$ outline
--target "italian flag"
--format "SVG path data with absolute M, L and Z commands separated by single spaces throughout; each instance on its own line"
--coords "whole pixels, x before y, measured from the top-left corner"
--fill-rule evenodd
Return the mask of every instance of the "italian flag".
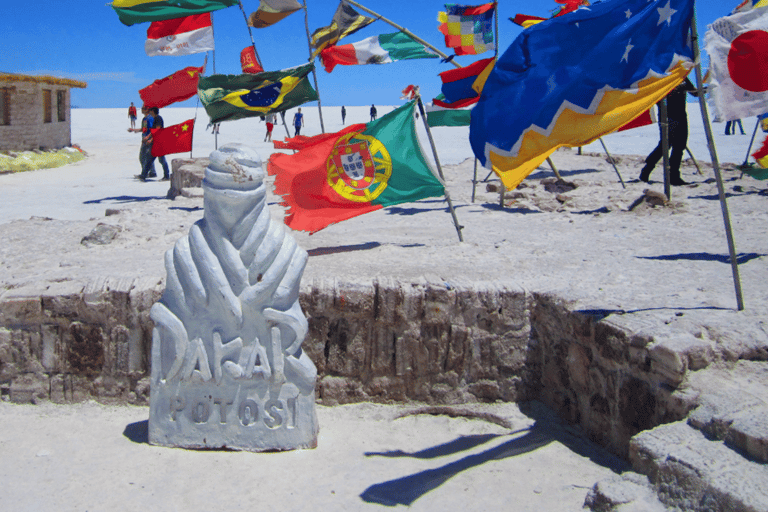
M 182 56 L 214 50 L 214 39 L 210 13 L 202 13 L 181 18 L 152 22 L 147 31 L 147 39 L 145 43 L 145 51 L 148 56 L 167 55 Z
M 331 72 L 336 65 L 382 64 L 402 60 L 429 58 L 438 58 L 436 54 L 430 51 L 423 45 L 402 32 L 391 34 L 383 34 L 371 37 L 355 43 L 344 45 L 327 47 L 320 53 L 320 57 L 327 72 Z

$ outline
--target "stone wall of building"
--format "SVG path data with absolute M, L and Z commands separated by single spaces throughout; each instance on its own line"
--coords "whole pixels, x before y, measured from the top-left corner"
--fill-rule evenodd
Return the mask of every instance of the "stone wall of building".
M 71 99 L 70 88 L 66 86 L 31 81 L 5 82 L 0 82 L 0 88 L 10 88 L 10 125 L 0 124 L 0 150 L 7 150 L 16 151 L 38 149 L 52 149 L 65 147 L 71 145 L 71 120 L 70 105 Z M 44 122 L 43 90 L 51 90 L 51 123 Z M 65 120 L 59 122 L 57 100 L 58 91 L 64 91 L 64 102 L 63 111 Z

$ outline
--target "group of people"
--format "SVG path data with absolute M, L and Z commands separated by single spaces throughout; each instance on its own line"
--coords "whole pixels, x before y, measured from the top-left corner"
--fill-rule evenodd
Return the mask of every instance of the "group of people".
M 140 129 L 135 127 L 136 118 L 137 118 L 135 106 L 131 103 L 128 114 L 132 126 L 127 130 L 130 132 L 141 133 L 142 139 L 139 156 L 139 160 L 141 165 L 141 173 L 134 177 L 144 182 L 149 178 L 157 177 L 154 166 L 154 162 L 157 157 L 163 169 L 164 173 L 162 181 L 168 181 L 170 178 L 170 173 L 167 161 L 165 156 L 156 157 L 152 156 L 152 147 L 153 139 L 151 129 L 164 128 L 164 119 L 160 116 L 158 107 L 152 107 L 142 106 L 141 111 L 144 116 L 142 120 Z

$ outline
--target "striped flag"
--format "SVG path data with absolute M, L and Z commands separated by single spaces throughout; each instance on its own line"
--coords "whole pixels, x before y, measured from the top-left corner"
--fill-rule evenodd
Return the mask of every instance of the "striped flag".
M 147 31 L 147 39 L 145 43 L 145 51 L 148 56 L 168 55 L 179 56 L 205 52 L 214 50 L 214 40 L 210 12 L 179 18 L 152 22 Z
M 178 18 L 223 9 L 238 4 L 240 0 L 112 0 L 111 6 L 123 24 L 129 26 L 140 23 Z
M 335 44 L 341 39 L 358 31 L 376 20 L 372 18 L 364 16 L 355 11 L 349 4 L 342 0 L 339 5 L 333 17 L 330 25 L 325 27 L 320 28 L 314 31 L 311 37 L 311 46 L 315 49 L 311 57 L 312 61 L 324 49 L 329 46 Z

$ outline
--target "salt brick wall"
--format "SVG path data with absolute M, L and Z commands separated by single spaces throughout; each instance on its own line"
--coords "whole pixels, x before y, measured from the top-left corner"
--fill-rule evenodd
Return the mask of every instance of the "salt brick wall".
M 7 150 L 16 151 L 38 149 L 51 149 L 65 147 L 71 145 L 70 91 L 66 86 L 29 82 L 1 82 L 0 86 L 13 88 L 10 95 L 10 125 L 0 125 L 0 150 Z M 43 123 L 43 89 L 51 90 L 51 106 L 52 116 L 51 123 Z M 60 89 L 66 91 L 65 98 L 65 121 L 58 121 L 57 100 L 57 93 Z

